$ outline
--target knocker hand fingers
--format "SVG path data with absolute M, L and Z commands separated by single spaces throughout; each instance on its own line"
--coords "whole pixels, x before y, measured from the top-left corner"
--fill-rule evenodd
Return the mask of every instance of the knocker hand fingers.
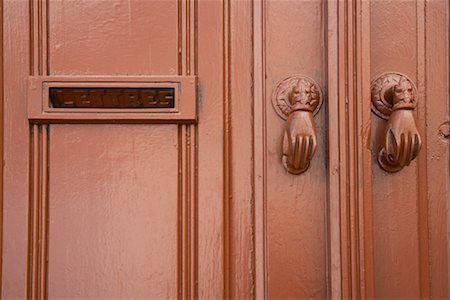
M 412 160 L 416 158 L 420 150 L 421 146 L 421 141 L 420 137 L 418 133 L 414 133 L 413 140 L 412 158 Z

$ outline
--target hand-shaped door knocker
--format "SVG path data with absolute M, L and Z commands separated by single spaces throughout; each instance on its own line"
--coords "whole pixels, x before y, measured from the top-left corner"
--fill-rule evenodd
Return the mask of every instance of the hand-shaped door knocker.
M 371 91 L 372 97 L 372 109 L 375 114 L 384 119 L 388 120 L 387 122 L 383 146 L 378 155 L 378 161 L 381 167 L 388 172 L 396 172 L 409 165 L 411 161 L 417 157 L 421 147 L 421 139 L 417 129 L 414 117 L 414 110 L 417 105 L 416 97 L 417 90 L 413 82 L 404 74 L 391 72 L 382 74 L 372 82 L 372 87 Z
M 317 141 L 314 116 L 320 108 L 322 103 L 322 95 L 318 84 L 312 79 L 302 75 L 295 75 L 286 78 L 279 83 L 273 93 L 272 98 L 272 102 L 275 109 L 279 116 L 286 120 L 283 136 L 282 149 L 282 162 L 286 170 L 292 174 L 300 174 L 306 171 L 309 167 L 317 146 Z

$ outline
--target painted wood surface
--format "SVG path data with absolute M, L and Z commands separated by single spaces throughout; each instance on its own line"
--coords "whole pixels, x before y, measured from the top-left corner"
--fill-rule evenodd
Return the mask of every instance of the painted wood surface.
M 448 203 L 450 198 L 448 78 L 448 26 L 449 4 L 443 0 L 272 1 L 190 0 L 146 1 L 137 0 L 85 1 L 2 1 L 3 177 L 1 294 L 3 298 L 186 298 L 214 299 L 349 298 L 449 298 Z M 170 118 L 156 124 L 150 120 L 96 120 L 78 115 L 46 122 L 27 118 L 29 76 L 49 77 L 113 76 L 118 80 L 134 77 L 197 76 L 197 101 L 198 123 L 182 124 Z M 371 80 L 386 71 L 404 72 L 418 87 L 418 105 L 414 114 L 423 145 L 418 157 L 396 174 L 383 171 L 377 161 L 387 123 L 371 111 Z M 324 104 L 315 119 L 318 147 L 308 170 L 299 176 L 288 173 L 281 162 L 284 122 L 272 107 L 272 92 L 281 79 L 296 74 L 310 76 L 322 88 Z

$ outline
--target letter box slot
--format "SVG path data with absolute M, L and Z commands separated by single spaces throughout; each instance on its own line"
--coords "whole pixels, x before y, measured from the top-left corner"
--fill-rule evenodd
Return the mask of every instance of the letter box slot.
M 175 92 L 174 88 L 50 88 L 49 94 L 51 107 L 56 108 L 175 108 Z

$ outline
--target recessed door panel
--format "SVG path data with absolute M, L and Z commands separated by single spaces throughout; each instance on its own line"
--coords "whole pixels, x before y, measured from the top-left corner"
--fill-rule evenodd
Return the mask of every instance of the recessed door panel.
M 179 37 L 178 26 L 179 22 L 178 13 L 180 0 L 136 1 L 111 0 L 105 1 L 77 1 L 50 1 L 48 13 L 48 42 L 49 70 L 51 75 L 98 74 L 115 75 L 119 74 L 134 75 L 152 75 L 157 74 L 176 75 L 178 66 L 178 45 Z
M 175 298 L 178 292 L 177 287 L 179 229 L 178 172 L 178 146 L 176 125 L 54 125 L 49 129 L 49 190 L 48 205 L 49 209 L 48 270 L 48 297 L 53 298 Z
M 374 158 L 373 163 L 373 197 L 374 219 L 374 258 L 375 296 L 393 298 L 411 298 L 420 294 L 419 230 L 423 225 L 419 223 L 418 196 L 418 170 L 417 160 L 411 162 L 410 166 L 396 173 L 387 173 L 379 167 L 378 162 Z M 416 33 L 418 29 L 416 23 L 421 11 L 417 11 L 417 4 L 413 1 L 372 1 L 371 6 L 371 19 L 373 25 L 371 29 L 371 78 L 374 79 L 383 72 L 394 71 L 401 72 L 409 76 L 414 82 L 422 86 L 422 79 L 416 76 L 422 72 L 417 64 L 419 42 Z M 372 113 L 372 125 L 374 154 L 378 152 L 385 133 L 386 121 Z M 422 88 L 419 88 L 417 99 L 419 103 L 425 101 Z

